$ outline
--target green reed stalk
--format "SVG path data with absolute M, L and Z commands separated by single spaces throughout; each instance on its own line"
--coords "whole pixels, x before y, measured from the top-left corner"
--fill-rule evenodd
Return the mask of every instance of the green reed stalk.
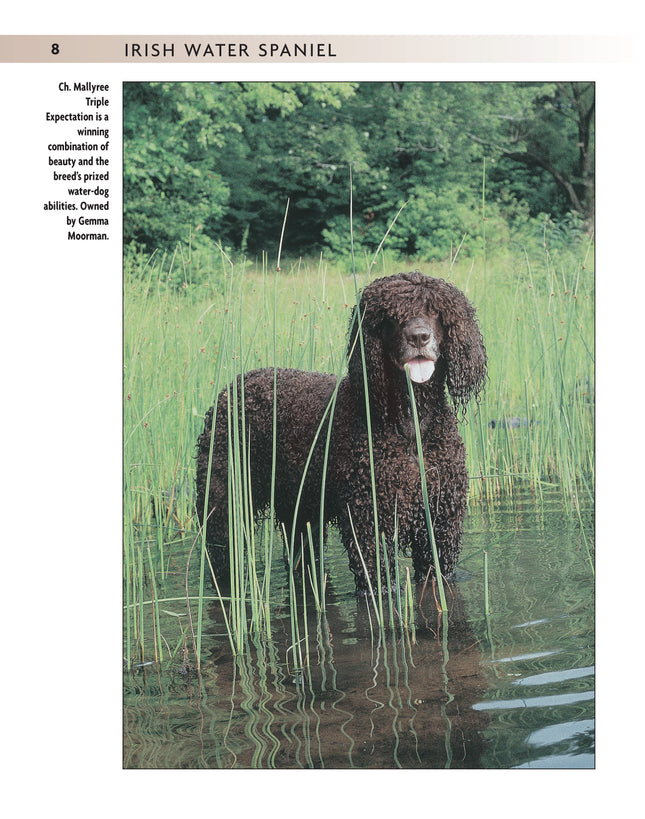
M 272 440 L 272 456 L 270 502 L 270 508 L 272 512 L 275 505 L 276 477 L 277 452 L 277 328 L 278 280 L 278 275 L 280 260 L 280 256 L 278 256 L 274 278 L 273 307 L 273 330 L 272 334 L 273 346 L 273 360 L 274 364 L 273 373 Z M 267 635 L 270 640 L 271 628 L 268 616 L 270 597 L 271 566 L 273 554 L 275 531 L 275 527 L 271 526 L 269 531 L 268 544 L 265 550 L 265 606 L 267 613 Z M 285 210 L 285 225 L 287 213 Z
M 362 329 L 362 318 L 360 306 L 359 290 L 356 277 L 353 224 L 353 186 L 350 167 L 350 201 L 349 205 L 350 225 L 350 240 L 353 276 L 356 305 L 354 316 L 357 323 L 357 338 L 359 343 L 362 365 L 364 396 L 366 415 L 368 452 L 369 457 L 371 489 L 374 529 L 374 546 L 376 557 L 377 591 L 378 597 L 378 612 L 379 626 L 383 628 L 383 616 L 380 562 L 380 542 L 374 460 L 371 417 L 364 341 Z M 351 357 L 351 350 L 347 358 Z
M 314 597 L 317 611 L 324 612 L 324 591 L 322 577 L 320 581 L 320 590 L 315 563 L 315 549 L 311 527 L 311 523 L 307 522 L 307 539 L 309 547 L 309 564 L 307 568 L 309 575 L 310 583 Z M 303 560 L 303 571 L 304 569 L 304 558 Z
M 354 250 L 353 221 L 353 186 L 351 182 L 351 168 L 350 170 L 350 238 L 352 257 L 353 276 L 356 302 L 355 319 L 357 323 L 357 337 L 359 341 L 362 364 L 363 382 L 366 414 L 367 432 L 374 528 L 374 545 L 376 557 L 377 590 L 378 596 L 378 614 L 379 624 L 382 629 L 384 623 L 382 593 L 382 583 L 379 545 L 381 541 L 379 530 L 376 485 L 371 412 L 369 397 L 368 381 L 359 293 L 356 277 Z M 376 250 L 368 270 L 368 276 L 370 275 L 376 260 L 390 232 L 407 203 L 404 203 L 391 222 L 381 240 Z M 389 561 L 387 557 L 387 549 L 385 546 L 385 557 L 388 576 L 388 588 L 389 602 L 391 607 L 391 600 L 389 574 Z
M 328 430 L 324 455 L 324 469 L 321 494 L 321 509 L 320 516 L 321 534 L 320 551 L 322 556 L 324 533 L 324 504 L 325 476 L 327 467 L 333 413 L 335 408 L 340 381 L 339 378 L 317 428 L 307 457 L 299 487 L 294 510 L 292 529 L 288 541 L 293 557 L 295 546 L 297 518 L 305 482 L 318 440 L 324 425 L 328 424 Z
M 307 572 L 305 571 L 304 558 L 301 574 L 301 588 L 302 600 L 303 626 L 305 650 L 305 662 L 303 670 L 306 669 L 309 683 L 311 687 L 311 669 L 309 661 L 310 653 L 309 633 L 308 622 L 308 610 L 306 594 Z M 304 543 L 303 545 L 303 552 L 304 550 Z
M 248 362 L 242 361 L 239 372 L 240 390 L 233 389 L 233 440 L 235 488 L 233 495 L 237 502 L 235 549 L 235 560 L 231 562 L 232 574 L 231 581 L 235 588 L 237 597 L 235 607 L 238 617 L 237 624 L 237 637 L 238 649 L 242 650 L 242 640 L 247 631 L 247 614 L 250 613 L 250 629 L 259 635 L 264 630 L 271 632 L 267 624 L 268 608 L 266 595 L 270 594 L 270 585 L 265 574 L 263 582 L 259 581 L 256 554 L 255 515 L 253 500 L 250 457 L 250 443 L 247 438 L 244 371 L 248 368 Z M 244 306 L 241 288 L 239 298 L 239 350 L 250 349 L 250 341 L 245 346 L 243 320 Z M 276 390 L 274 390 L 274 418 L 276 411 Z M 275 473 L 275 456 L 272 469 Z M 247 612 L 247 594 L 249 608 Z
M 149 543 L 147 549 L 152 597 L 152 616 L 153 638 L 153 644 L 155 653 L 154 658 L 157 663 L 163 661 L 163 648 L 160 623 L 157 587 L 155 579 L 155 571 L 150 550 Z
M 245 532 L 244 521 L 245 510 L 243 465 L 245 461 L 240 439 L 243 433 L 239 426 L 239 403 L 243 405 L 244 397 L 243 392 L 238 398 L 238 391 L 235 386 L 230 392 L 228 409 L 229 415 L 229 537 L 230 561 L 230 579 L 233 629 L 238 653 L 243 652 L 247 633 L 246 590 Z
M 331 437 L 336 404 L 341 377 L 338 372 L 338 380 L 330 401 L 330 418 L 327 428 L 323 459 L 321 486 L 319 523 L 319 545 L 320 567 L 320 576 L 321 590 L 320 597 L 322 605 L 322 611 L 325 611 L 325 592 L 324 585 L 325 581 L 324 550 L 325 525 L 324 504 Z
M 132 663 L 134 649 L 133 640 L 136 633 L 136 611 L 135 602 L 137 598 L 135 584 L 136 559 L 134 526 L 131 515 L 127 509 L 127 500 L 131 498 L 130 476 L 128 470 L 124 470 L 124 492 L 125 502 L 124 539 L 123 575 L 125 603 L 124 613 L 125 641 L 124 651 L 128 665 Z
M 443 612 L 447 612 L 447 605 L 436 543 L 433 528 L 429 503 L 422 441 L 415 398 L 408 368 L 405 369 L 407 383 L 411 404 L 416 441 L 423 502 L 427 525 L 432 551 L 441 608 Z
M 145 626 L 142 602 L 144 598 L 144 590 L 143 585 L 144 577 L 143 558 L 142 551 L 140 548 L 137 553 L 137 571 L 136 575 L 138 582 L 138 602 L 136 610 L 135 629 L 135 634 L 139 645 L 140 657 L 142 663 L 145 659 Z
M 228 619 L 216 579 L 208 558 L 207 541 L 206 535 L 210 490 L 214 437 L 214 432 L 217 421 L 217 397 L 220 391 L 220 386 L 222 378 L 222 366 L 224 355 L 220 354 L 215 375 L 213 407 L 213 414 L 211 422 L 211 437 L 209 443 L 209 451 L 205 495 L 206 501 L 201 524 L 199 579 L 199 593 L 197 619 L 197 632 L 195 650 L 195 657 L 197 668 L 201 666 L 201 653 L 203 629 L 204 604 L 204 587 L 206 572 L 206 563 L 210 568 L 210 573 L 215 585 L 225 619 L 229 640 L 233 644 Z M 221 331 L 219 348 L 223 353 L 225 349 L 226 333 Z M 228 544 L 224 547 L 228 549 Z
M 301 649 L 302 639 L 300 635 L 300 630 L 298 614 L 298 602 L 295 582 L 296 572 L 296 567 L 294 558 L 295 542 L 293 535 L 290 541 L 286 539 L 286 531 L 283 526 L 286 542 L 289 543 L 288 551 L 289 565 L 288 579 L 289 587 L 289 601 L 291 636 L 291 644 L 290 649 L 293 653 L 295 665 L 294 669 L 295 673 L 299 675 L 303 673 L 304 669 L 304 662 Z
M 444 745 L 446 752 L 446 762 L 444 766 L 447 769 L 451 767 L 453 758 L 451 738 L 452 736 L 452 722 L 447 711 L 447 706 L 454 700 L 454 696 L 449 689 L 450 680 L 448 675 L 447 666 L 449 661 L 448 636 L 448 616 L 447 611 L 445 608 L 440 615 L 441 619 L 441 636 L 442 658 L 441 672 L 442 676 L 442 684 L 444 695 L 441 702 L 441 712 L 446 726 L 444 740 Z
M 487 617 L 490 613 L 489 601 L 488 562 L 488 554 L 485 549 L 483 552 L 483 571 L 484 579 L 483 577 L 484 587 L 484 612 Z
M 369 593 L 380 630 L 383 630 L 382 601 L 379 594 L 379 600 L 377 601 L 375 592 L 370 579 L 354 525 L 350 511 L 349 516 L 350 525 L 352 530 L 352 534 L 361 562 L 366 579 Z M 380 583 L 377 591 L 380 591 Z M 371 626 L 371 616 L 370 618 L 370 628 Z
M 486 242 L 486 227 L 487 223 L 486 212 L 486 156 L 483 157 L 482 178 L 482 203 L 481 207 L 482 223 L 483 255 L 483 263 L 484 281 L 485 283 L 487 269 L 486 254 L 487 245 Z
M 288 211 L 289 210 L 290 198 L 287 198 L 280 239 L 277 258 L 276 265 L 276 272 L 280 271 L 280 264 L 283 242 L 287 219 Z
M 394 522 L 394 527 L 392 549 L 394 557 L 394 587 L 396 598 L 396 608 L 399 618 L 399 622 L 401 622 L 402 615 L 401 582 L 398 556 L 399 552 L 398 521 L 398 512 L 396 500 L 395 499 Z
M 406 567 L 405 597 L 406 603 L 406 615 L 405 622 L 406 630 L 411 633 L 412 642 L 416 643 L 416 632 L 415 613 L 412 583 L 409 567 Z
M 392 596 L 392 580 L 386 540 L 385 536 L 382 532 L 381 536 L 382 540 L 383 558 L 386 571 L 387 591 L 387 597 L 390 629 L 394 630 L 394 610 Z
M 357 304 L 355 314 L 355 318 L 358 323 L 357 337 L 359 341 L 362 364 L 364 395 L 366 414 L 367 437 L 370 471 L 370 477 L 372 504 L 372 510 L 374 525 L 374 545 L 376 557 L 376 576 L 378 604 L 377 613 L 380 627 L 383 627 L 382 579 L 381 574 L 380 551 L 380 540 L 377 501 L 374 455 L 370 405 L 365 352 L 364 341 L 362 329 L 362 317 L 359 304 L 358 290 L 355 283 Z
M 262 595 L 258 578 L 256 551 L 256 535 L 255 518 L 251 480 L 250 448 L 245 439 L 245 446 L 243 450 L 244 460 L 244 470 L 243 475 L 245 488 L 243 495 L 245 507 L 246 552 L 246 561 L 251 619 L 252 628 L 259 629 L 263 626 L 263 618 Z

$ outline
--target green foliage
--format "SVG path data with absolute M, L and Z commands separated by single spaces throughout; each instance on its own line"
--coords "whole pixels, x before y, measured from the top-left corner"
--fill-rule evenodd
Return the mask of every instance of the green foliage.
M 230 191 L 221 175 L 212 166 L 211 152 L 214 147 L 223 145 L 225 129 L 239 127 L 236 123 L 217 119 L 218 104 L 209 86 L 185 83 L 126 84 L 124 91 L 124 231 L 126 244 L 133 242 L 151 251 L 157 248 L 167 249 L 179 241 L 186 241 L 190 233 L 203 230 L 209 219 L 219 220 L 223 217 Z
M 463 255 L 474 255 L 482 249 L 485 229 L 502 243 L 523 230 L 532 218 L 561 220 L 571 212 L 587 231 L 593 220 L 593 83 L 385 83 L 126 83 L 124 90 L 124 240 L 148 251 L 174 251 L 178 243 L 203 258 L 217 253 L 217 246 L 230 247 L 252 254 L 276 252 L 288 201 L 289 205 L 284 248 L 287 255 L 308 255 L 325 247 L 333 257 L 347 259 L 351 237 L 357 253 L 373 254 L 401 206 L 405 205 L 388 238 L 390 250 L 408 258 L 447 259 L 459 244 Z

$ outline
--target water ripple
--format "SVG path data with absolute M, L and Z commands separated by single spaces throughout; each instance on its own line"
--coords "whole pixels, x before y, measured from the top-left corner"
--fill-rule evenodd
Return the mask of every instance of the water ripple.
M 592 691 L 588 692 L 581 692 L 570 694 L 557 694 L 535 697 L 482 702 L 476 703 L 472 706 L 474 710 L 499 710 L 544 707 L 552 707 L 564 705 L 569 705 L 594 699 L 595 693 Z

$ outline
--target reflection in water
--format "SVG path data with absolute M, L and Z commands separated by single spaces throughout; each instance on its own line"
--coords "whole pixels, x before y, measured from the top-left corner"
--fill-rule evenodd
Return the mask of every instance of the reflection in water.
M 477 767 L 482 744 L 481 733 L 489 718 L 471 707 L 482 695 L 485 684 L 478 645 L 457 604 L 452 609 L 448 626 L 435 622 L 417 630 L 416 645 L 406 633 L 370 635 L 366 604 L 356 603 L 354 635 L 347 636 L 347 622 L 332 604 L 326 618 L 319 617 L 309 646 L 314 655 L 304 670 L 293 669 L 286 660 L 289 640 L 256 646 L 246 655 L 232 658 L 225 646 L 205 664 L 201 677 L 170 685 L 166 693 L 161 692 L 159 676 L 143 670 L 128 679 L 128 714 L 142 740 L 139 745 L 127 743 L 125 767 L 175 767 L 308 768 L 380 768 Z M 155 739 L 154 733 L 166 728 L 173 734 Z
M 420 768 L 594 767 L 594 658 L 593 577 L 589 570 L 588 546 L 593 534 L 590 520 L 583 538 L 577 520 L 558 502 L 530 505 L 471 512 L 464 553 L 450 599 L 448 622 L 441 622 L 430 594 L 417 606 L 415 631 L 378 631 L 366 603 L 356 601 L 342 551 L 328 561 L 330 579 L 325 617 L 310 607 L 300 629 L 301 643 L 294 651 L 288 606 L 278 607 L 271 642 L 252 645 L 246 655 L 234 657 L 221 628 L 221 609 L 212 603 L 208 619 L 212 633 L 204 637 L 205 656 L 199 676 L 182 665 L 146 666 L 126 672 L 124 708 L 124 766 L 131 768 Z M 482 550 L 488 553 L 488 590 L 483 589 Z M 166 629 L 178 623 L 177 610 Z M 485 596 L 490 601 L 490 613 L 484 609 Z

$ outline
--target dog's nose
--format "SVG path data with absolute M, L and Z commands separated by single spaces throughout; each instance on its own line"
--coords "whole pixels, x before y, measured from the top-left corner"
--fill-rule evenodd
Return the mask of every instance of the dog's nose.
M 421 320 L 413 320 L 404 328 L 404 337 L 406 342 L 411 346 L 422 349 L 431 341 L 433 337 L 432 330 L 428 324 Z
M 429 341 L 431 337 L 431 333 L 424 331 L 420 331 L 408 334 L 407 339 L 408 343 L 419 348 L 426 346 Z

